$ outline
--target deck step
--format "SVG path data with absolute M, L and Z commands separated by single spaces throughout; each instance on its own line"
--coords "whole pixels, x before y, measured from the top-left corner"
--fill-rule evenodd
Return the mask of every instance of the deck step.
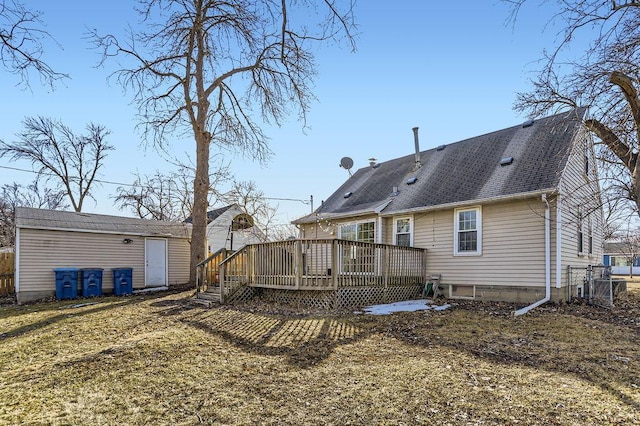
M 220 301 L 220 294 L 217 292 L 210 292 L 206 291 L 204 292 L 200 292 L 198 293 L 196 298 L 202 300 L 208 301 L 211 302 L 215 302 L 219 303 Z
M 208 308 L 212 306 L 215 302 L 204 299 L 197 298 L 193 298 L 192 301 L 197 304 L 206 306 Z

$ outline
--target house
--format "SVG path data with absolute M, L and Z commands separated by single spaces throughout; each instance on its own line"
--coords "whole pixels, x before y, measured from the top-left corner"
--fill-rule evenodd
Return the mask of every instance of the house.
M 600 263 L 602 256 L 602 213 L 591 137 L 583 125 L 587 110 L 580 108 L 446 145 L 435 142 L 436 148 L 419 151 L 418 128 L 414 129 L 415 152 L 410 155 L 367 166 L 356 171 L 313 213 L 294 221 L 303 239 L 328 238 L 415 247 L 426 249 L 427 275 L 441 275 L 440 287 L 447 297 L 484 300 L 535 303 L 531 307 L 549 300 L 566 300 L 572 290 L 567 279 L 567 266 L 578 267 Z
M 603 265 L 611 267 L 611 273 L 614 275 L 635 275 L 640 274 L 640 248 L 636 243 L 630 242 L 608 242 L 604 244 Z
M 103 268 L 102 289 L 105 294 L 113 291 L 112 268 L 132 268 L 132 288 L 137 289 L 160 287 L 188 283 L 189 277 L 190 225 L 179 223 L 94 214 L 18 207 L 16 211 L 15 289 L 18 304 L 54 295 L 56 288 L 54 268 Z
M 235 250 L 247 244 L 262 242 L 266 240 L 264 233 L 256 226 L 254 226 L 254 218 L 243 211 L 238 204 L 232 204 L 216 209 L 207 212 L 207 247 L 210 254 L 224 248 L 228 250 Z M 185 222 L 190 224 L 193 219 L 189 218 Z

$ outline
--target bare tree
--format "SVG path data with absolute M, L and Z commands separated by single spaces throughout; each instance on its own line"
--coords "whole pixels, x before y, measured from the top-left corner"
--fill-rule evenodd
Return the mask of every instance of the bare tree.
M 584 123 L 599 139 L 599 156 L 608 170 L 604 175 L 605 188 L 630 201 L 635 212 L 640 215 L 640 162 L 638 158 L 640 135 L 640 98 L 637 93 L 640 73 L 640 2 L 631 0 L 619 2 L 606 0 L 591 0 L 576 2 L 556 0 L 557 11 L 549 22 L 561 21 L 562 28 L 558 44 L 543 54 L 542 67 L 536 74 L 531 91 L 518 94 L 515 104 L 516 109 L 529 112 L 533 116 L 538 116 L 561 109 L 583 105 L 590 107 L 590 116 Z M 589 39 L 588 48 L 578 56 L 573 57 L 569 48 L 577 40 L 583 41 Z M 513 5 L 511 18 L 515 24 L 519 11 L 528 0 L 504 0 Z
M 219 199 L 227 204 L 238 204 L 242 210 L 253 218 L 255 222 L 255 226 L 258 226 L 264 233 L 265 239 L 269 240 L 269 229 L 275 219 L 277 208 L 272 207 L 266 198 L 263 191 L 258 188 L 255 182 L 251 181 L 234 181 L 230 190 L 220 196 Z
M 43 208 L 55 210 L 68 208 L 68 205 L 64 202 L 65 194 L 64 192 L 41 187 L 40 183 L 37 180 L 25 187 L 16 183 L 3 185 L 0 191 L 0 246 L 14 246 L 15 242 L 15 211 L 16 207 L 26 207 Z
M 127 42 L 110 35 L 103 36 L 93 33 L 96 46 L 103 52 L 103 60 L 120 55 L 132 61 L 132 67 L 126 66 L 115 74 L 122 86 L 131 90 L 140 112 L 140 122 L 145 136 L 163 147 L 169 134 L 190 135 L 195 139 L 196 165 L 194 184 L 193 226 L 191 246 L 191 280 L 195 278 L 195 266 L 205 258 L 205 251 L 211 146 L 224 150 L 239 151 L 260 161 L 266 160 L 270 154 L 267 139 L 257 120 L 279 125 L 293 107 L 304 122 L 312 98 L 312 78 L 317 71 L 311 47 L 320 42 L 345 36 L 353 46 L 353 0 L 139 0 L 139 10 L 148 30 L 131 33 Z M 308 21 L 297 22 L 304 15 Z
M 130 186 L 117 188 L 117 194 L 113 199 L 120 209 L 130 209 L 137 217 L 149 219 L 172 221 L 182 221 L 192 216 L 193 196 L 193 169 L 183 166 L 176 172 L 164 174 L 157 170 L 152 176 L 137 174 L 134 183 Z M 219 194 L 218 186 L 229 179 L 229 171 L 228 166 L 220 164 L 210 179 L 211 186 L 210 197 Z
M 49 33 L 44 30 L 44 25 L 41 19 L 41 13 L 27 9 L 21 2 L 13 0 L 0 0 L 0 60 L 6 70 L 18 76 L 22 85 L 29 86 L 29 73 L 33 70 L 38 74 L 43 82 L 53 87 L 55 82 L 67 78 L 67 74 L 57 72 L 53 69 L 42 59 L 44 54 L 43 43 L 45 39 L 53 40 Z
M 115 149 L 106 142 L 106 138 L 110 133 L 105 127 L 92 123 L 86 126 L 87 133 L 83 135 L 77 135 L 69 128 L 60 122 L 47 118 L 40 117 L 36 118 L 26 118 L 23 122 L 23 131 L 18 134 L 18 141 L 10 144 L 0 140 L 0 157 L 8 156 L 12 161 L 23 160 L 29 161 L 37 170 L 39 177 L 49 181 L 53 181 L 60 186 L 70 201 L 75 211 L 81 211 L 86 197 L 92 198 L 91 192 L 98 171 L 102 165 L 108 151 Z

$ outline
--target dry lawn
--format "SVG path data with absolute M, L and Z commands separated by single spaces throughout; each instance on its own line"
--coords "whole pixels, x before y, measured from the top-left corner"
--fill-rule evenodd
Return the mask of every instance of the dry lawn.
M 377 316 L 336 313 L 298 312 L 255 303 L 232 307 L 205 308 L 190 301 L 191 291 L 119 298 L 112 297 L 0 307 L 0 424 L 57 425 L 472 425 L 640 425 L 640 282 L 630 285 L 629 295 L 611 311 L 580 304 L 544 306 L 522 317 L 513 318 L 511 305 L 462 302 L 445 311 L 427 311 Z

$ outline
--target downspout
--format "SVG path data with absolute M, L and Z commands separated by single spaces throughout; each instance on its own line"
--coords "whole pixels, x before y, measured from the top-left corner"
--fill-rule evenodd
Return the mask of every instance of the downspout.
M 514 312 L 514 316 L 522 315 L 550 300 L 551 290 L 551 272 L 550 249 L 550 208 L 546 194 L 541 194 L 542 201 L 546 204 L 545 213 L 545 297 L 542 299 L 530 305 L 520 309 Z
M 559 289 L 561 288 L 562 278 L 562 213 L 562 203 L 561 196 L 562 195 L 558 194 L 556 200 L 556 288 Z

